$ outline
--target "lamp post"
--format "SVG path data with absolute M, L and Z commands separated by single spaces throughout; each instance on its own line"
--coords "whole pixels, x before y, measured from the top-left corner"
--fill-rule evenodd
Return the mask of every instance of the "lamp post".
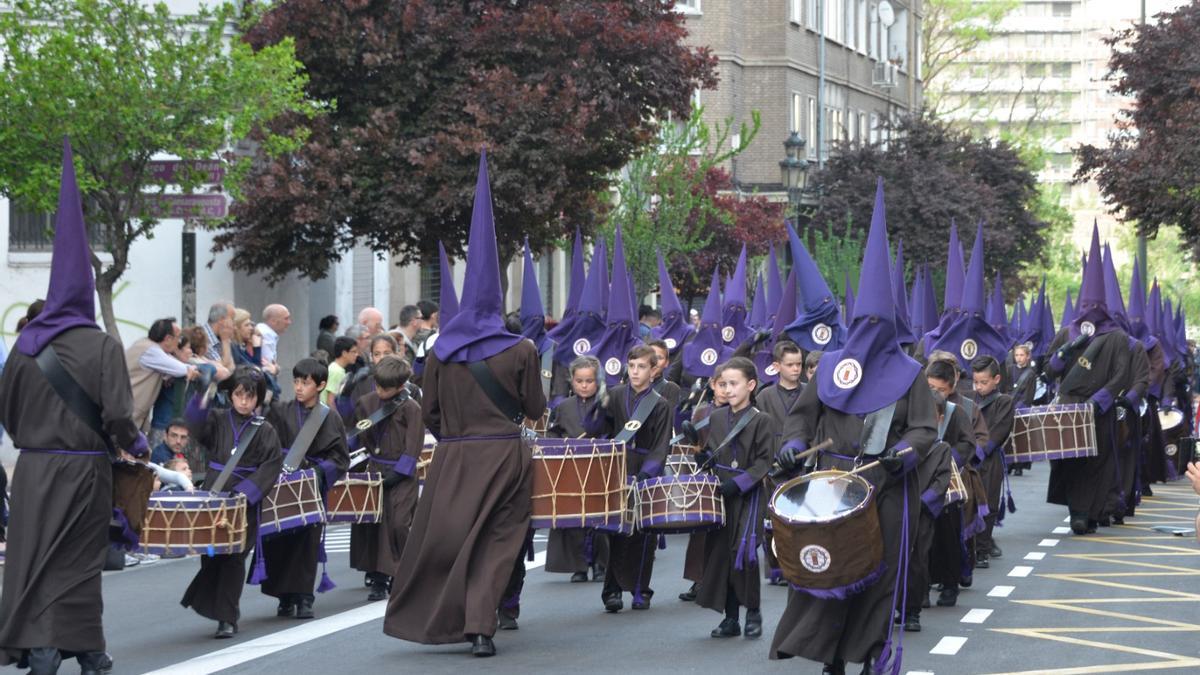
M 807 142 L 794 130 L 783 143 L 786 155 L 784 160 L 780 161 L 781 182 L 787 190 L 788 206 L 789 215 L 794 219 L 798 218 L 803 195 L 806 188 L 808 173 L 808 160 L 802 157 Z

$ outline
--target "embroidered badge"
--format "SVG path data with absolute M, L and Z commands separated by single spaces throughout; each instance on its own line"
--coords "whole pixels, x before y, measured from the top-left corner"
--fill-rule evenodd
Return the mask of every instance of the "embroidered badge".
M 1089 337 L 1095 334 L 1095 326 L 1091 321 L 1085 321 L 1080 324 L 1080 330 L 1081 334 Z
M 591 351 L 590 341 L 585 338 L 581 338 L 573 343 L 573 351 L 578 356 L 584 355 Z
M 1078 360 L 1078 364 L 1085 369 L 1090 370 L 1092 366 L 1091 362 L 1085 357 L 1081 356 Z
M 636 432 L 641 428 L 642 424 L 639 420 L 628 420 L 624 426 L 625 430 L 632 432 Z
M 363 431 L 370 429 L 373 425 L 372 420 L 368 419 L 361 420 L 355 425 L 358 430 Z
M 727 326 L 723 328 L 721 333 L 723 341 L 727 343 L 732 342 L 736 335 L 735 329 L 731 326 Z
M 855 387 L 860 383 L 862 375 L 862 368 L 860 363 L 852 358 L 842 359 L 836 366 L 833 375 L 834 384 L 841 389 L 851 389 Z
M 718 357 L 718 354 L 716 350 L 712 348 L 708 348 L 703 351 L 700 356 L 701 362 L 705 365 L 715 365 Z
M 807 570 L 814 573 L 822 573 L 828 570 L 831 564 L 831 557 L 829 551 L 820 545 L 811 544 L 804 547 L 800 553 L 800 561 L 803 567 Z
M 969 361 L 974 359 L 977 354 L 978 347 L 976 342 L 972 339 L 966 339 L 961 343 L 960 352 L 963 358 Z
M 674 350 L 678 343 L 674 338 L 666 338 L 664 341 L 669 351 L 670 350 Z
M 607 374 L 612 376 L 616 376 L 621 372 L 622 366 L 621 360 L 615 357 L 612 357 L 606 361 L 604 367 Z
M 827 325 L 822 323 L 818 323 L 811 330 L 810 335 L 814 343 L 822 346 L 828 344 L 832 338 L 832 329 Z
M 1178 449 L 1175 444 L 1170 444 L 1165 446 L 1164 451 L 1167 457 L 1174 457 L 1177 453 Z
M 778 368 L 776 368 L 774 364 L 771 364 L 766 367 L 764 371 L 768 376 L 777 376 L 779 372 Z

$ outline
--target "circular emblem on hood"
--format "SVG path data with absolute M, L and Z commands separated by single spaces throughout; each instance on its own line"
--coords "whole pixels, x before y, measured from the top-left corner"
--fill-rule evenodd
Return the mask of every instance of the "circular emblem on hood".
M 1164 451 L 1167 457 L 1174 457 L 1177 453 L 1178 449 L 1176 444 L 1170 444 L 1165 446 Z
M 978 347 L 976 342 L 972 339 L 966 339 L 961 343 L 960 352 L 963 358 L 969 361 L 974 359 L 978 352 Z
M 729 343 L 733 341 L 736 335 L 735 328 L 731 326 L 727 326 L 722 329 L 721 334 L 722 338 L 725 343 Z
M 673 338 L 665 338 L 664 342 L 669 350 L 674 350 L 677 346 L 677 341 Z
M 591 351 L 591 346 L 590 341 L 585 338 L 580 338 L 573 343 L 573 351 L 578 356 L 584 355 Z
M 828 570 L 831 564 L 831 556 L 828 550 L 824 547 L 815 544 L 811 544 L 804 547 L 800 553 L 800 561 L 803 567 L 807 570 L 814 573 L 822 573 Z
M 817 323 L 811 330 L 810 334 L 813 341 L 815 343 L 823 346 L 828 344 L 832 338 L 832 331 L 831 327 L 823 323 Z
M 705 365 L 711 366 L 716 364 L 718 358 L 718 354 L 716 350 L 712 348 L 706 348 L 700 355 L 700 361 Z
M 606 373 L 611 376 L 615 376 L 621 373 L 622 365 L 621 360 L 615 357 L 612 357 L 605 361 L 604 368 Z
M 858 361 L 852 358 L 846 358 L 839 362 L 834 369 L 833 377 L 834 383 L 838 388 L 845 389 L 853 389 L 860 383 L 862 376 L 862 366 Z
M 765 374 L 773 377 L 778 375 L 779 371 L 777 367 L 773 363 L 767 366 L 764 370 Z
M 1083 321 L 1080 325 L 1080 332 L 1082 335 L 1090 337 L 1094 335 L 1096 330 L 1094 323 L 1087 321 Z

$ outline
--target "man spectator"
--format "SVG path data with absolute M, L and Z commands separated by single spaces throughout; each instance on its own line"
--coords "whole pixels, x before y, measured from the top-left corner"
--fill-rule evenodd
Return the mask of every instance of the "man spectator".
M 382 313 L 377 308 L 371 307 L 366 307 L 361 310 L 358 316 L 358 323 L 366 329 L 368 338 L 380 333 L 384 330 L 383 324 L 384 320 Z
M 234 361 L 232 353 L 232 341 L 234 336 L 233 321 L 235 309 L 232 303 L 222 300 L 213 304 L 209 310 L 207 323 L 204 327 L 208 346 L 207 353 L 200 354 L 215 364 L 219 364 L 232 373 L 234 366 Z
M 648 305 L 642 304 L 639 310 L 639 332 L 640 336 L 644 341 L 650 334 L 652 329 L 661 323 L 662 315 L 660 310 L 653 308 Z
M 270 304 L 262 312 L 263 321 L 256 326 L 262 337 L 262 361 L 264 368 L 269 364 L 275 365 L 275 373 L 278 373 L 277 360 L 277 348 L 279 337 L 287 331 L 292 321 L 290 313 L 287 307 L 281 304 Z
M 133 395 L 133 420 L 142 431 L 148 431 L 151 412 L 166 378 L 180 378 L 193 379 L 198 373 L 196 368 L 181 361 L 174 356 L 179 344 L 180 328 L 173 318 L 163 318 L 155 321 L 151 326 L 147 337 L 138 340 L 126 350 L 125 357 Z
M 163 440 L 152 449 L 151 462 L 167 467 L 168 462 L 175 458 L 182 458 L 186 459 L 190 440 L 190 435 L 186 420 L 177 417 L 168 424 Z
M 403 337 L 407 355 L 414 355 L 417 351 L 417 333 L 422 327 L 422 317 L 420 308 L 416 305 L 406 305 L 400 310 L 399 319 L 399 330 Z
M 369 356 L 369 345 L 371 337 L 366 327 L 359 325 L 349 327 L 345 332 L 345 336 L 354 340 L 359 354 L 365 364 Z M 335 338 L 335 348 L 329 352 L 330 364 L 335 357 L 336 345 L 337 343 Z
M 425 337 L 439 330 L 439 312 L 440 308 L 438 304 L 429 300 L 422 300 L 417 303 L 418 308 L 420 309 L 423 322 L 424 333 Z
M 328 354 L 332 353 L 334 343 L 340 323 L 337 316 L 332 314 L 324 317 L 320 320 L 318 328 L 319 331 L 316 342 L 316 349 L 325 351 Z

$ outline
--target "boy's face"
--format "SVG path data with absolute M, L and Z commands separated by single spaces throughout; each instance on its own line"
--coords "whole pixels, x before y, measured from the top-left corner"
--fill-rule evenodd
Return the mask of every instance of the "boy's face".
M 404 388 L 403 386 L 393 387 L 381 387 L 377 382 L 375 385 L 375 390 L 380 399 L 385 401 L 393 398 L 398 395 Z
M 311 407 L 316 403 L 318 395 L 325 388 L 326 382 L 317 383 L 309 375 L 302 378 L 294 378 L 293 382 L 294 386 L 296 400 L 306 407 Z
M 386 340 L 380 339 L 370 346 L 372 362 L 377 363 L 384 357 L 395 353 L 391 345 Z
M 647 388 L 650 384 L 654 367 L 649 358 L 636 358 L 628 360 L 627 369 L 630 385 L 635 391 L 640 392 Z
M 1000 375 L 993 376 L 986 371 L 982 372 L 973 372 L 973 382 L 974 390 L 981 396 L 988 396 L 999 386 L 1001 379 Z
M 803 359 L 800 353 L 788 353 L 783 355 L 783 360 L 773 362 L 779 374 L 780 380 L 786 384 L 790 388 L 794 388 L 799 382 L 803 366 Z
M 654 346 L 653 349 L 657 357 L 657 364 L 653 367 L 652 378 L 657 379 L 666 368 L 668 361 L 668 354 L 666 349 L 658 346 Z
M 596 395 L 598 388 L 595 369 L 589 368 L 581 368 L 576 370 L 572 378 L 572 387 L 574 394 L 578 397 L 587 399 Z
M 258 403 L 256 392 L 248 391 L 239 385 L 232 393 L 231 397 L 234 410 L 240 415 L 245 416 L 249 416 L 253 414 Z
M 1029 351 L 1022 347 L 1014 350 L 1014 360 L 1018 367 L 1023 368 L 1029 364 L 1030 358 Z
M 355 346 L 344 352 L 339 361 L 343 366 L 348 365 L 356 361 L 359 355 L 359 348 Z
M 944 397 L 950 397 L 954 392 L 954 387 L 952 383 L 936 378 L 927 378 L 928 385 L 932 391 L 940 394 Z

